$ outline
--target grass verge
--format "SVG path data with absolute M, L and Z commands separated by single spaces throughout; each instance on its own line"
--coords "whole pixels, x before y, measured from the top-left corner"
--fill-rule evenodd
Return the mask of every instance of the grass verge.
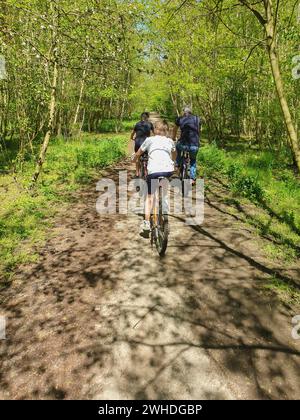
M 34 166 L 34 161 L 29 158 L 23 161 L 16 174 L 17 182 L 14 181 L 11 175 L 0 175 L 0 191 L 5 193 L 0 203 L 0 288 L 11 281 L 16 267 L 20 264 L 33 261 L 37 258 L 33 253 L 33 246 L 45 241 L 46 230 L 50 226 L 54 216 L 61 207 L 72 201 L 74 192 L 98 176 L 101 169 L 106 167 L 126 156 L 128 141 L 128 134 L 120 135 L 93 136 L 91 135 L 83 136 L 79 139 L 70 140 L 56 139 L 50 143 L 44 170 L 34 194 L 30 194 L 25 190 L 30 181 Z
M 270 290 L 276 293 L 278 297 L 282 302 L 289 303 L 295 303 L 299 305 L 300 305 L 300 291 L 291 285 L 287 284 L 281 280 L 274 277 L 270 279 L 270 280 L 264 287 L 265 289 Z
M 227 204 L 231 206 L 245 221 L 255 227 L 259 235 L 269 239 L 264 249 L 268 256 L 283 263 L 290 263 L 298 259 L 300 255 L 300 182 L 289 167 L 285 157 L 268 151 L 247 150 L 243 151 L 226 151 L 214 145 L 205 145 L 200 149 L 199 158 L 199 165 L 204 176 L 216 178 L 227 187 L 230 192 L 230 196 L 227 200 Z M 256 211 L 247 213 L 242 205 L 250 202 L 256 206 Z

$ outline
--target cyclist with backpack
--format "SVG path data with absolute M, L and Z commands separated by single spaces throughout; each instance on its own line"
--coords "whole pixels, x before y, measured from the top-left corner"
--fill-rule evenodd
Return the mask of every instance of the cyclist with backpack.
M 177 151 L 177 155 L 176 166 L 180 168 L 182 161 L 182 152 L 189 152 L 190 158 L 190 177 L 193 184 L 196 182 L 197 172 L 197 162 L 196 160 L 200 145 L 200 137 L 201 121 L 199 117 L 192 114 L 191 108 L 185 107 L 182 116 L 176 119 L 175 124 L 173 135 L 173 140 L 176 141 L 178 129 L 180 128 L 181 134 L 176 146 Z
M 131 140 L 134 141 L 134 149 L 135 153 L 139 150 L 141 146 L 144 142 L 151 134 L 154 135 L 154 128 L 153 124 L 149 121 L 150 115 L 148 112 L 143 112 L 141 115 L 141 119 L 135 126 L 131 134 Z M 140 177 L 140 162 L 138 159 L 136 162 L 136 177 Z

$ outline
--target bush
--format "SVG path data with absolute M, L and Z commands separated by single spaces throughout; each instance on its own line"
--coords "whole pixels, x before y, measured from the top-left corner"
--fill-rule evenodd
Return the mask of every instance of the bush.
M 233 190 L 234 191 L 242 196 L 254 201 L 261 202 L 265 197 L 265 193 L 262 187 L 258 181 L 256 177 L 250 175 L 250 176 L 241 175 L 233 181 L 231 182 L 231 186 Z
M 262 152 L 259 154 L 254 154 L 249 157 L 246 161 L 246 166 L 250 168 L 264 170 L 269 171 L 273 169 L 276 165 L 276 159 L 274 154 L 270 152 Z
M 118 127 L 118 131 L 123 132 L 132 130 L 137 120 L 139 120 L 140 116 L 135 120 L 125 120 L 121 122 L 119 122 L 115 119 L 107 119 L 103 120 L 98 128 L 99 132 L 108 133 L 112 132 L 116 132 L 116 128 Z
M 250 223 L 258 227 L 260 232 L 274 238 L 277 242 L 273 247 L 288 259 L 299 257 L 300 241 L 300 183 L 289 164 L 291 158 L 282 153 L 266 151 L 250 150 L 241 151 L 238 147 L 226 151 L 217 149 L 215 145 L 205 145 L 199 152 L 199 165 L 207 175 L 216 175 L 222 180 L 223 184 L 227 183 L 228 187 L 237 197 L 244 197 L 260 208 L 255 215 L 251 216 Z M 227 203 L 232 204 L 232 195 L 227 199 Z
M 85 169 L 81 168 L 79 168 L 75 170 L 74 174 L 74 178 L 73 178 L 75 183 L 82 184 L 86 184 L 90 182 L 92 178 L 91 174 L 88 174 Z
M 295 191 L 295 192 L 300 190 L 300 185 L 299 181 L 295 178 L 294 174 L 291 171 L 283 170 L 279 172 L 277 176 L 279 180 L 283 181 L 285 185 L 285 188 L 291 193 Z
M 208 174 L 211 174 L 215 172 L 226 172 L 226 156 L 225 152 L 214 145 L 210 145 L 208 146 L 204 146 L 200 149 L 198 158 L 201 164 L 205 169 Z
M 238 163 L 231 163 L 227 169 L 226 174 L 230 182 L 232 183 L 238 179 L 241 176 L 242 172 L 242 168 L 240 164 Z

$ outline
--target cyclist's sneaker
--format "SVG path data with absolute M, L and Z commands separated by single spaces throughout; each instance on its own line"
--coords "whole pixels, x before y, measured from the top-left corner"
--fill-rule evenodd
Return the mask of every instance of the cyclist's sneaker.
M 140 229 L 141 227 L 140 235 L 146 238 L 149 238 L 149 234 L 151 229 L 150 222 L 145 220 L 142 223 Z

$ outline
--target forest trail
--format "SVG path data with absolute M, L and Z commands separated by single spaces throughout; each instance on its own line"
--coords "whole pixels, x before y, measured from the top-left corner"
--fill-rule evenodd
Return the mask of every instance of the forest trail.
M 96 212 L 95 204 L 99 194 L 93 185 L 78 194 L 76 202 L 67 214 L 60 215 L 37 264 L 21 268 L 13 285 L 5 293 L 0 314 L 7 316 L 7 339 L 0 342 L 1 361 L 0 398 L 54 398 L 129 399 L 133 398 L 164 399 L 291 399 L 299 397 L 300 378 L 299 373 L 300 354 L 299 343 L 291 338 L 292 320 L 295 308 L 280 302 L 272 292 L 267 292 L 262 287 L 269 274 L 269 270 L 248 229 L 239 224 L 233 216 L 224 211 L 216 193 L 210 193 L 205 202 L 205 220 L 203 226 L 187 226 L 179 219 L 172 216 L 169 247 L 165 259 L 160 260 L 148 241 L 138 235 L 141 217 L 135 215 L 125 216 L 121 215 L 101 216 Z M 120 170 L 128 170 L 134 175 L 134 166 L 128 159 L 107 170 L 105 175 L 117 179 Z

